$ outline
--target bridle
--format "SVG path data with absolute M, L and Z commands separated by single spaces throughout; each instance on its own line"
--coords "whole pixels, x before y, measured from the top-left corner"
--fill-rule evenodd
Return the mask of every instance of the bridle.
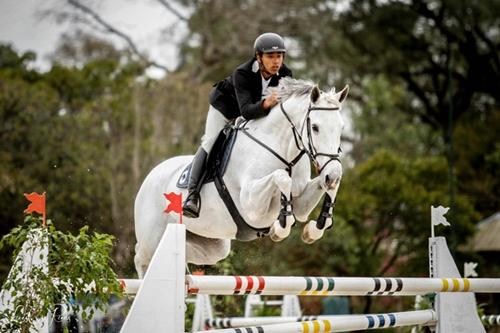
M 317 151 L 313 143 L 312 130 L 310 118 L 310 113 L 313 111 L 336 111 L 340 109 L 339 107 L 315 107 L 309 104 L 308 109 L 301 126 L 301 130 L 299 131 L 284 108 L 283 103 L 280 103 L 280 109 L 287 120 L 290 124 L 296 146 L 299 151 L 298 155 L 289 162 L 270 147 L 250 134 L 245 127 L 247 122 L 244 122 L 243 125 L 236 128 L 241 131 L 251 139 L 266 149 L 286 165 L 286 169 L 291 177 L 293 166 L 301 159 L 304 154 L 306 154 L 315 167 L 318 174 L 320 174 L 325 167 L 331 162 L 335 160 L 341 163 L 340 156 L 341 151 L 340 147 L 336 154 L 331 154 Z M 320 156 L 325 156 L 329 158 L 327 162 L 321 167 L 317 159 Z M 305 144 L 301 134 L 303 131 L 305 125 L 306 127 L 308 142 L 307 147 Z
M 314 165 L 318 174 L 320 174 L 325 167 L 331 162 L 335 160 L 341 163 L 340 156 L 341 150 L 340 146 L 337 154 L 331 154 L 317 151 L 313 141 L 311 120 L 310 119 L 310 113 L 313 111 L 337 111 L 341 108 L 337 107 L 313 107 L 310 103 L 307 112 L 301 127 L 301 131 L 299 133 L 295 126 L 290 118 L 286 112 L 284 108 L 283 103 L 280 103 L 280 108 L 282 112 L 285 116 L 288 121 L 291 125 L 295 140 L 296 145 L 299 151 L 304 151 L 308 156 L 310 160 Z M 300 133 L 302 133 L 305 125 L 308 139 L 308 147 L 306 148 L 303 140 Z M 318 156 L 325 156 L 329 158 L 327 162 L 321 167 L 317 159 Z M 298 141 L 302 144 L 302 147 L 299 146 Z

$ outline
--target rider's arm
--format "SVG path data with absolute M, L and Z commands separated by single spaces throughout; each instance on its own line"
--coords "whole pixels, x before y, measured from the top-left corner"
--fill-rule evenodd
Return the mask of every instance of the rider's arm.
M 235 70 L 233 77 L 233 83 L 237 100 L 240 110 L 242 116 L 247 120 L 259 118 L 268 115 L 269 111 L 263 108 L 262 103 L 262 99 L 254 103 L 252 100 L 251 92 L 252 88 L 252 81 L 251 74 L 243 70 Z

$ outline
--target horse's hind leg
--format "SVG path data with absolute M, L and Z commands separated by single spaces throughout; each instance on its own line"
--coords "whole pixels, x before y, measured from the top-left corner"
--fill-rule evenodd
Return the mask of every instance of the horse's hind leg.
M 188 231 L 186 235 L 186 262 L 198 265 L 213 265 L 225 258 L 229 255 L 231 244 L 229 239 L 213 239 L 200 236 L 192 233 Z
M 136 243 L 135 250 L 136 253 L 134 257 L 134 262 L 136 270 L 138 274 L 138 279 L 143 279 L 148 267 L 149 263 L 151 260 L 152 256 L 147 253 L 140 248 L 139 243 Z
M 229 254 L 231 246 L 229 239 L 213 239 L 200 236 L 187 231 L 186 236 L 186 262 L 198 265 L 214 265 L 219 261 L 227 257 Z M 143 279 L 145 275 L 154 252 L 149 252 L 139 246 L 139 242 L 136 245 L 136 253 L 134 259 L 135 266 L 139 279 Z

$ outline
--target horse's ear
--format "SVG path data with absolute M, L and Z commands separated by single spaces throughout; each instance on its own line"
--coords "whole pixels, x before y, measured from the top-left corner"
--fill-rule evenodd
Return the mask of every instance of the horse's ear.
M 320 96 L 320 91 L 317 85 L 315 85 L 312 90 L 311 93 L 310 98 L 312 103 L 316 103 Z
M 335 94 L 335 96 L 341 104 L 344 100 L 345 100 L 348 94 L 349 90 L 349 85 L 346 85 L 341 91 Z

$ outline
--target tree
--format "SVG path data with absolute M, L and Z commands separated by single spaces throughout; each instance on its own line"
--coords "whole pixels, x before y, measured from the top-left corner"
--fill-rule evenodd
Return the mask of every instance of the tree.
M 363 111 L 359 117 L 369 116 L 369 111 L 363 105 L 367 104 L 365 85 L 367 76 L 376 77 L 383 76 L 394 87 L 400 86 L 410 93 L 398 106 L 401 113 L 406 113 L 413 124 L 418 117 L 419 122 L 440 134 L 443 145 L 433 138 L 427 150 L 433 154 L 437 153 L 447 157 L 449 168 L 450 197 L 459 192 L 473 195 L 470 189 L 478 187 L 472 184 L 483 177 L 481 173 L 464 172 L 464 151 L 469 145 L 455 134 L 462 129 L 485 126 L 484 119 L 494 119 L 493 114 L 499 110 L 500 72 L 500 41 L 498 16 L 500 12 L 499 1 L 431 1 L 423 0 L 401 1 L 383 1 L 358 0 L 349 2 L 345 7 L 328 6 L 328 1 L 322 2 L 309 12 L 307 21 L 317 23 L 298 38 L 308 70 L 316 73 L 325 82 L 340 79 L 353 82 L 351 98 L 360 103 Z M 498 196 L 498 189 L 491 181 L 488 187 L 484 181 L 483 193 L 488 192 Z M 482 143 L 491 149 L 497 139 L 486 135 Z M 488 123 L 489 131 L 498 133 L 498 124 L 494 121 Z M 484 216 L 490 213 L 496 200 L 492 199 L 489 209 L 483 211 Z M 475 200 L 477 208 L 483 210 L 484 205 Z M 324 68 L 336 68 L 325 72 Z
M 336 31 L 343 35 L 336 38 L 324 37 L 325 47 L 315 48 L 311 44 L 318 41 L 313 39 L 304 45 L 304 49 L 314 66 L 317 62 L 318 56 L 314 56 L 315 52 L 333 55 L 346 77 L 360 83 L 359 79 L 368 73 L 377 75 L 384 74 L 396 83 L 404 83 L 417 102 L 409 106 L 407 111 L 417 115 L 426 123 L 436 129 L 441 130 L 445 139 L 449 140 L 448 122 L 449 112 L 453 112 L 453 117 L 456 121 L 466 112 L 472 112 L 478 106 L 473 103 L 475 95 L 489 96 L 498 104 L 500 85 L 499 55 L 500 35 L 493 33 L 498 27 L 497 17 L 500 12 L 500 7 L 496 1 L 473 2 L 457 1 L 433 1 L 415 0 L 408 2 L 399 1 L 379 2 L 359 0 L 350 2 L 347 9 L 339 14 L 338 19 L 333 15 L 329 16 L 332 34 Z M 488 105 L 493 101 L 482 100 Z M 320 34 L 317 30 L 311 33 Z
M 6 280 L 2 285 L 2 308 L 0 312 L 0 328 L 4 331 L 26 333 L 36 329 L 36 321 L 56 315 L 53 311 L 63 302 L 75 313 L 80 313 L 84 320 L 92 317 L 96 309 L 105 310 L 108 305 L 111 295 L 122 296 L 123 292 L 116 275 L 111 267 L 110 253 L 113 246 L 113 236 L 88 232 L 88 226 L 82 228 L 76 236 L 56 230 L 51 221 L 41 226 L 42 219 L 27 216 L 23 224 L 14 228 L 0 240 L 0 248 L 14 248 L 13 265 Z M 76 298 L 77 302 L 70 302 Z
M 90 27 L 95 31 L 108 36 L 112 36 L 119 40 L 125 44 L 124 51 L 132 57 L 135 62 L 140 64 L 145 67 L 154 67 L 163 70 L 166 74 L 170 70 L 165 66 L 149 57 L 145 51 L 139 48 L 133 38 L 118 27 L 107 21 L 106 18 L 99 14 L 97 10 L 93 9 L 91 5 L 78 0 L 66 0 L 66 6 L 53 7 L 42 11 L 42 16 L 55 18 L 58 22 L 69 21 L 74 24 L 84 23 L 86 27 Z M 171 8 L 168 4 L 164 8 Z M 159 0 L 160 4 L 163 2 Z
M 136 63 L 104 41 L 79 33 L 74 36 L 64 38 L 54 57 L 55 62 L 49 72 L 42 74 L 28 71 L 29 60 L 22 61 L 15 51 L 5 52 L 14 60 L 4 61 L 4 68 L 0 70 L 0 111 L 2 148 L 0 152 L 0 179 L 4 180 L 0 188 L 0 208 L 4 231 L 14 226 L 24 208 L 23 192 L 47 191 L 49 214 L 59 221 L 61 229 L 75 230 L 84 225 L 90 225 L 100 231 L 114 234 L 118 240 L 114 255 L 121 272 L 132 271 L 132 255 L 131 246 L 134 242 L 133 205 L 136 192 L 145 176 L 154 165 L 168 157 L 193 151 L 198 144 L 207 107 L 206 97 L 211 86 L 207 84 L 195 85 L 186 74 L 172 74 L 172 79 L 158 82 L 143 77 L 144 66 Z
M 404 112 L 406 105 L 412 100 L 401 85 L 393 85 L 385 75 L 370 76 L 366 75 L 358 89 L 364 92 L 357 103 L 351 103 L 351 112 L 348 116 L 352 119 L 352 133 L 345 135 L 351 138 L 352 148 L 347 157 L 352 159 L 357 163 L 365 161 L 382 148 L 393 151 L 397 151 L 399 155 L 410 159 L 416 156 L 423 156 L 434 155 L 443 150 L 443 144 L 439 135 L 429 127 L 424 125 L 418 117 Z
M 33 180 L 42 173 L 41 179 L 53 168 L 41 166 L 44 156 L 44 143 L 47 138 L 45 134 L 51 134 L 47 127 L 39 125 L 54 125 L 50 120 L 50 114 L 57 112 L 57 93 L 41 80 L 41 75 L 28 68 L 29 61 L 35 58 L 33 53 L 26 53 L 20 56 L 8 45 L 0 45 L 0 139 L 2 143 L 0 151 L 0 218 L 3 222 L 0 228 L 3 235 L 13 226 L 24 208 L 22 193 L 28 191 L 38 191 L 42 192 L 38 182 Z
M 134 190 L 131 185 L 125 192 L 123 185 L 129 182 L 129 163 L 123 163 L 123 159 L 132 160 L 127 139 L 132 120 L 130 113 L 132 85 L 142 69 L 133 63 L 122 63 L 111 58 L 100 58 L 86 63 L 80 69 L 56 65 L 46 74 L 36 74 L 37 81 L 27 80 L 23 70 L 11 65 L 0 72 L 2 89 L 0 96 L 0 112 L 2 127 L 2 146 L 0 164 L 1 177 L 5 182 L 1 192 L 2 204 L 1 214 L 7 228 L 12 227 L 23 210 L 22 192 L 47 191 L 49 214 L 60 221 L 62 228 L 74 229 L 86 224 L 91 224 L 101 230 L 114 232 L 120 240 L 132 237 L 132 211 L 121 209 L 122 202 L 131 202 Z M 125 261 L 117 261 L 124 266 L 130 254 L 128 250 L 119 250 Z M 121 222 L 122 228 L 114 227 L 113 220 Z M 77 225 L 65 225 L 65 221 L 71 221 Z M 120 149 L 127 152 L 126 156 L 119 154 Z M 125 165 L 125 173 L 120 170 Z

